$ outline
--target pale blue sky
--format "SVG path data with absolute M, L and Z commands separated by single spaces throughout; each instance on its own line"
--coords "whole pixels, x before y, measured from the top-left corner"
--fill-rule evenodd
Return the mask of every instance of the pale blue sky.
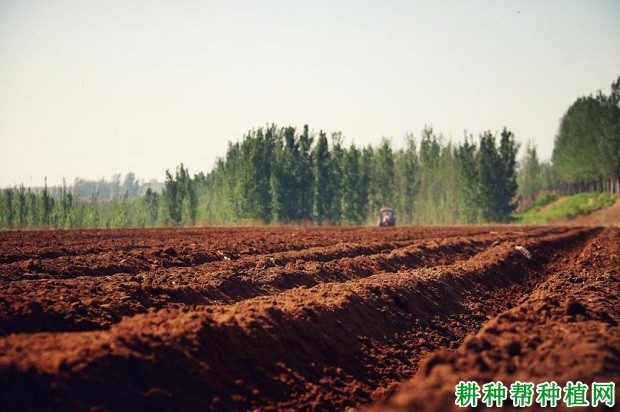
M 620 1 L 246 1 L 36 1 L 0 0 L 0 186 L 19 184 L 41 186 L 46 175 L 50 184 L 59 184 L 65 176 L 70 184 L 75 177 L 98 178 L 134 171 L 139 178 L 163 180 L 165 170 L 184 162 L 192 173 L 211 170 L 216 157 L 226 154 L 227 141 L 240 139 L 246 130 L 273 122 L 281 126 L 309 124 L 313 130 L 342 131 L 346 144 L 378 144 L 383 136 L 392 138 L 395 148 L 401 147 L 406 131 L 418 136 L 426 123 L 453 141 L 461 141 L 464 129 L 475 135 L 485 130 L 496 131 L 507 125 L 521 142 L 535 141 L 543 158 L 550 157 L 560 118 L 575 98 L 602 90 L 606 93 L 620 73 Z

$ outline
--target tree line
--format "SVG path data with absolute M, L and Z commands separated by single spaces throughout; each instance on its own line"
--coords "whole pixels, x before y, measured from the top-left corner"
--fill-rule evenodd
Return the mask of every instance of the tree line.
M 84 199 L 76 195 L 64 183 L 55 194 L 46 185 L 42 188 L 36 189 L 26 188 L 22 185 L 14 188 L 7 188 L 0 190 L 0 227 L 47 227 L 68 229 L 85 227 L 96 228 L 124 228 L 136 226 L 143 227 L 154 226 L 159 223 L 147 213 L 149 201 L 157 203 L 159 195 L 149 188 L 144 196 L 130 200 L 128 190 L 122 196 L 114 196 L 110 199 L 101 199 L 97 192 L 92 192 L 90 199 Z
M 119 174 L 109 183 L 77 179 L 73 187 L 41 188 L 33 189 L 20 186 L 0 190 L 0 227 L 52 227 L 61 228 L 84 227 L 135 227 L 248 224 L 314 224 L 351 225 L 374 224 L 380 207 L 389 206 L 396 208 L 398 224 L 437 224 L 509 222 L 516 207 L 527 208 L 540 192 L 553 191 L 563 195 L 586 191 L 608 191 L 620 194 L 620 77 L 612 85 L 609 96 L 602 93 L 578 98 L 562 117 L 555 140 L 551 162 L 540 162 L 535 146 L 529 143 L 520 162 L 515 160 L 519 148 L 513 133 L 505 128 L 499 133 L 484 131 L 475 138 L 470 134 L 461 142 L 456 144 L 435 133 L 431 127 L 425 127 L 418 140 L 411 134 L 406 134 L 403 147 L 395 149 L 390 139 L 382 139 L 378 145 L 357 146 L 353 143 L 346 145 L 342 133 L 310 132 L 308 125 L 300 129 L 270 125 L 250 130 L 237 142 L 230 142 L 225 155 L 218 159 L 211 172 L 192 175 L 182 163 L 172 172 L 166 171 L 163 189 L 141 187 L 132 172 L 121 183 Z
M 536 148 L 532 143 L 528 145 L 521 160 L 518 178 L 518 194 L 521 208 L 526 208 L 533 203 L 537 194 L 541 192 L 554 192 L 560 195 L 570 195 L 582 192 L 610 192 L 614 194 L 620 193 L 620 76 L 611 86 L 611 93 L 607 95 L 598 90 L 596 96 L 590 95 L 577 98 L 570 106 L 562 117 L 555 139 L 551 162 L 542 162 L 537 155 Z
M 152 190 L 161 191 L 163 184 L 155 180 L 145 182 L 137 179 L 134 172 L 129 172 L 123 177 L 119 174 L 114 174 L 110 180 L 104 178 L 97 180 L 92 180 L 80 178 L 76 178 L 72 185 L 54 186 L 47 187 L 48 193 L 54 197 L 60 197 L 63 190 L 68 190 L 72 196 L 81 200 L 89 200 L 95 193 L 100 200 L 110 200 L 121 197 L 126 194 L 130 201 L 143 195 L 150 186 Z M 32 188 L 33 191 L 41 190 L 44 188 Z
M 211 172 L 196 181 L 200 188 L 197 215 L 198 221 L 216 224 L 245 223 L 275 223 L 351 225 L 374 223 L 380 206 L 390 206 L 396 208 L 400 224 L 436 224 L 508 222 L 516 205 L 513 201 L 516 193 L 516 156 L 518 149 L 513 133 L 505 129 L 498 135 L 488 131 L 481 134 L 477 143 L 471 135 L 464 143 L 454 144 L 435 134 L 430 126 L 424 129 L 418 146 L 413 135 L 406 135 L 404 148 L 394 149 L 390 140 L 384 138 L 379 145 L 359 147 L 354 144 L 345 145 L 341 132 L 311 134 L 307 125 L 300 132 L 293 127 L 269 126 L 248 131 L 239 142 L 229 144 L 226 155 L 219 159 Z M 162 196 L 169 196 L 167 183 Z
M 0 225 L 7 227 L 93 227 L 102 228 L 125 227 L 184 226 L 200 224 L 307 224 L 358 225 L 375 223 L 379 207 L 390 206 L 396 208 L 399 224 L 436 224 L 508 222 L 516 205 L 513 201 L 516 190 L 516 155 L 518 148 L 513 133 L 505 129 L 498 135 L 488 131 L 481 133 L 476 143 L 471 135 L 462 143 L 454 145 L 428 127 L 424 129 L 418 145 L 412 133 L 405 135 L 405 147 L 395 150 L 390 139 L 383 139 L 379 145 L 359 147 L 352 143 L 346 147 L 342 133 L 311 133 L 307 125 L 299 131 L 295 128 L 271 125 L 248 131 L 239 142 L 229 143 L 226 154 L 217 160 L 212 172 L 192 175 L 182 163 L 174 172 L 166 171 L 162 194 L 150 188 L 141 196 L 131 198 L 128 190 L 109 199 L 101 199 L 95 190 L 87 200 L 64 185 L 55 196 L 47 187 L 35 190 L 22 186 L 0 190 Z
M 608 191 L 620 194 L 620 78 L 613 83 L 610 95 L 605 95 L 599 91 L 596 96 L 580 97 L 571 105 L 561 120 L 559 131 L 555 140 L 552 160 L 557 176 L 560 191 L 568 194 L 585 191 Z

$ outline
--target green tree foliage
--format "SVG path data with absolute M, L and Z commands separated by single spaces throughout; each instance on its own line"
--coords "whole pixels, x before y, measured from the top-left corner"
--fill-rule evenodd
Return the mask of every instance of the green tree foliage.
M 456 163 L 456 176 L 457 198 L 458 220 L 463 223 L 473 224 L 478 222 L 480 202 L 478 193 L 479 187 L 478 180 L 477 153 L 477 149 L 472 136 L 466 137 L 464 142 L 458 145 L 454 149 L 454 155 Z
M 28 219 L 28 209 L 27 204 L 26 189 L 22 183 L 17 190 L 17 224 L 21 227 L 26 226 L 28 222 L 27 217 Z
M 379 145 L 360 148 L 353 144 L 345 147 L 342 133 L 312 135 L 307 124 L 300 132 L 292 127 L 281 128 L 272 125 L 248 131 L 240 142 L 230 143 L 224 157 L 218 159 L 212 171 L 191 176 L 183 164 L 165 172 L 165 181 L 161 195 L 149 187 L 142 196 L 132 198 L 140 187 L 132 172 L 123 179 L 117 174 L 106 186 L 79 179 L 73 187 L 64 186 L 52 192 L 46 186 L 35 191 L 23 187 L 0 190 L 0 223 L 1 227 L 45 226 L 65 228 L 74 227 L 151 227 L 161 225 L 187 226 L 201 224 L 303 223 L 357 225 L 367 223 L 376 224 L 379 208 L 383 206 L 395 207 L 399 224 L 440 224 L 508 221 L 514 206 L 512 202 L 516 189 L 515 158 L 517 147 L 511 132 L 504 130 L 499 139 L 489 132 L 482 134 L 478 145 L 469 140 L 455 146 L 434 133 L 430 126 L 424 129 L 418 146 L 412 134 L 406 135 L 404 148 L 394 149 L 390 139 L 384 138 Z M 98 189 L 107 190 L 106 197 L 100 196 Z
M 299 176 L 297 184 L 299 193 L 298 198 L 298 208 L 297 215 L 300 220 L 308 222 L 312 222 L 313 206 L 313 187 L 314 181 L 312 152 L 313 138 L 310 134 L 308 125 L 304 125 L 303 131 L 299 138 L 298 146 L 299 148 L 299 159 L 297 165 Z
M 88 201 L 95 192 L 99 200 L 112 200 L 112 198 L 121 196 L 121 194 L 128 193 L 128 199 L 131 200 L 135 199 L 147 190 L 145 189 L 152 184 L 148 183 L 143 183 L 137 180 L 134 172 L 129 172 L 123 177 L 121 185 L 121 174 L 115 174 L 110 182 L 105 179 L 101 179 L 97 181 L 93 180 L 88 180 L 80 178 L 76 178 L 73 184 L 72 191 L 74 199 Z M 50 192 L 54 195 L 59 194 L 62 188 L 50 188 Z
M 257 221 L 266 223 L 271 221 L 271 194 L 270 190 L 271 170 L 271 155 L 275 143 L 276 133 L 276 128 L 273 126 L 266 128 L 264 135 L 260 128 L 254 138 L 244 141 L 245 145 L 242 146 L 242 151 L 247 148 L 244 154 L 246 159 L 249 159 L 246 175 L 244 190 L 246 194 L 247 206 L 247 217 L 253 221 Z
M 140 185 L 139 181 L 137 181 L 133 172 L 128 172 L 123 181 L 121 188 L 122 193 L 126 193 L 129 200 L 130 199 L 134 199 L 139 195 Z
M 231 174 L 230 168 L 227 164 L 225 159 L 218 158 L 212 171 L 205 176 L 204 185 L 199 193 L 198 221 L 218 225 L 230 224 L 235 222 L 234 203 L 230 174 Z
M 484 132 L 480 139 L 480 148 L 477 167 L 478 173 L 478 186 L 477 191 L 480 197 L 481 214 L 483 219 L 489 221 L 493 221 L 498 220 L 500 214 L 494 199 L 499 198 L 499 185 L 501 183 L 497 174 L 501 167 L 494 136 L 489 132 Z
M 91 199 L 88 206 L 88 210 L 86 218 L 86 227 L 96 228 L 100 227 L 100 222 L 101 222 L 99 206 L 98 192 L 94 191 L 91 195 Z
M 46 178 L 43 188 L 36 189 L 26 188 L 22 185 L 14 188 L 0 189 L 0 227 L 29 227 L 38 228 L 43 227 L 66 228 L 86 227 L 92 228 L 127 227 L 138 226 L 143 227 L 156 225 L 160 206 L 159 195 L 151 189 L 145 196 L 131 200 L 127 191 L 123 196 L 106 199 L 100 199 L 97 191 L 92 192 L 89 199 L 82 200 L 74 194 L 76 190 L 82 190 L 81 185 L 70 187 L 64 183 L 54 196 L 48 189 Z M 182 224 L 190 224 L 191 218 L 191 210 L 187 210 L 188 220 Z M 81 178 L 75 181 L 82 182 Z M 193 194 L 187 198 L 192 199 Z M 148 207 L 143 205 L 148 202 Z
M 314 193 L 314 206 L 316 223 L 320 225 L 329 219 L 330 206 L 332 202 L 330 188 L 330 173 L 329 169 L 331 162 L 331 156 L 329 150 L 327 136 L 321 131 L 319 135 L 318 141 L 313 154 L 314 162 L 314 174 L 315 178 Z
M 182 202 L 181 206 L 183 219 L 183 223 L 187 225 L 194 225 L 196 221 L 198 201 L 196 190 L 197 181 L 189 176 L 189 172 L 181 163 L 180 172 L 177 176 L 177 180 L 179 180 L 179 186 Z
M 511 221 L 511 214 L 517 206 L 513 199 L 516 193 L 516 155 L 519 147 L 514 140 L 514 135 L 509 131 L 504 129 L 501 134 L 499 147 L 497 147 L 495 136 L 490 132 L 484 132 L 480 138 L 480 145 L 478 157 L 478 193 L 480 197 L 480 211 L 483 221 L 506 222 Z
M 517 182 L 517 173 L 516 169 L 517 163 L 516 157 L 519 149 L 519 145 L 515 140 L 515 135 L 504 127 L 500 135 L 499 156 L 500 166 L 500 184 L 499 197 L 497 200 L 500 214 L 498 221 L 506 222 L 511 220 L 511 215 L 516 208 L 517 204 L 514 198 L 517 192 L 518 187 Z
M 497 136 L 490 132 L 483 132 L 476 143 L 471 135 L 455 145 L 436 135 L 430 127 L 424 127 L 418 147 L 412 135 L 406 135 L 404 148 L 393 150 L 390 139 L 383 139 L 377 147 L 369 145 L 360 149 L 353 144 L 346 148 L 341 133 L 331 133 L 331 141 L 323 131 L 314 136 L 306 124 L 300 133 L 293 127 L 279 128 L 273 125 L 248 131 L 239 142 L 230 143 L 224 157 L 217 159 L 215 166 L 208 174 L 199 173 L 192 178 L 182 163 L 173 174 L 166 170 L 162 195 L 149 187 L 141 197 L 141 185 L 130 171 L 121 182 L 121 174 L 114 175 L 110 182 L 77 179 L 72 187 L 47 187 L 34 190 L 22 186 L 0 190 L 0 226 L 5 227 L 122 227 L 137 226 L 251 223 L 295 223 L 306 222 L 354 225 L 375 222 L 380 206 L 396 207 L 399 224 L 432 224 L 506 222 L 511 220 L 517 191 L 523 202 L 532 202 L 537 192 L 557 188 L 568 193 L 589 190 L 620 192 L 620 78 L 613 83 L 609 96 L 602 93 L 577 99 L 563 116 L 555 142 L 552 164 L 540 162 L 533 144 L 526 147 L 517 176 L 516 157 L 518 149 L 513 133 L 505 129 Z
M 276 129 L 273 125 L 264 129 L 252 130 L 245 136 L 241 143 L 230 144 L 224 165 L 223 172 L 226 185 L 225 192 L 229 198 L 232 214 L 235 221 L 258 222 L 270 222 L 272 213 L 271 175 L 272 157 L 276 143 Z
M 159 194 L 153 190 L 149 187 L 146 192 L 143 199 L 145 207 L 145 226 L 152 227 L 156 225 L 158 215 L 159 205 Z
M 598 148 L 603 146 L 598 144 L 602 138 L 599 123 L 602 107 L 599 101 L 592 97 L 585 97 L 577 100 L 569 109 L 561 121 L 560 130 L 556 138 L 554 148 L 552 160 L 561 181 L 565 183 L 589 182 L 595 180 L 600 172 L 601 165 L 599 161 L 600 152 Z
M 195 224 L 198 210 L 198 195 L 196 191 L 197 181 L 190 177 L 188 169 L 181 163 L 176 169 L 174 177 L 167 169 L 164 189 L 162 193 L 165 207 L 165 215 L 167 222 L 176 225 L 191 225 Z M 159 203 L 151 193 L 149 200 L 149 209 L 150 221 L 153 215 L 154 204 Z M 128 198 L 127 192 L 123 198 Z
M 50 221 L 54 204 L 54 199 L 50 197 L 47 187 L 47 178 L 45 178 L 45 184 L 41 196 L 41 223 L 45 226 L 50 225 L 51 221 Z
M 371 185 L 374 159 L 374 150 L 370 144 L 362 149 L 361 153 L 360 180 L 359 187 L 358 185 L 359 198 L 365 201 L 366 205 L 364 209 L 364 220 L 368 221 L 371 217 L 374 221 L 377 212 L 371 205 L 369 201 L 370 195 L 370 189 Z
M 169 170 L 166 170 L 165 186 L 162 195 L 164 199 L 167 216 L 172 224 L 178 225 L 181 223 L 182 217 L 182 202 L 178 180 L 171 174 Z
M 37 197 L 36 193 L 31 190 L 31 188 L 28 188 L 26 193 L 28 214 L 27 221 L 27 226 L 34 227 L 38 226 L 40 223 L 40 216 L 38 208 Z
M 534 203 L 536 196 L 543 188 L 544 181 L 543 183 L 542 167 L 537 154 L 536 146 L 531 142 L 525 147 L 525 152 L 520 162 L 520 166 L 517 181 L 518 179 L 518 192 L 524 209 L 530 206 Z
M 600 92 L 595 96 L 580 97 L 572 104 L 562 118 L 559 130 L 556 136 L 552 158 L 555 175 L 561 184 L 560 190 L 564 193 L 569 194 L 585 191 L 609 191 L 616 192 L 620 191 L 620 105 L 619 78 L 612 86 L 611 94 L 607 96 Z
M 14 199 L 14 190 L 11 188 L 7 188 L 2 191 L 2 205 L 1 203 L 2 211 L 2 219 L 3 223 L 9 227 L 12 227 L 15 223 L 15 215 L 13 197 Z
M 67 189 L 66 183 L 63 178 L 63 184 L 59 203 L 60 207 L 56 216 L 56 226 L 63 228 L 68 228 L 72 227 L 72 219 L 73 195 Z
M 398 151 L 395 156 L 395 194 L 396 200 L 394 204 L 398 213 L 398 218 L 400 222 L 408 224 L 413 224 L 416 216 L 415 209 L 415 201 L 419 188 L 419 181 L 418 177 L 419 163 L 415 139 L 413 135 L 409 133 L 405 137 L 406 148 Z
M 112 199 L 111 204 L 111 213 L 110 226 L 114 228 L 127 228 L 131 226 L 130 210 L 129 209 L 128 193 L 127 192 L 121 197 L 116 197 Z
M 272 219 L 276 222 L 286 222 L 299 221 L 301 218 L 301 188 L 300 184 L 301 180 L 300 162 L 301 158 L 299 142 L 295 135 L 295 128 L 289 127 L 275 137 L 274 157 L 272 161 L 270 181 L 270 187 L 272 203 Z
M 342 186 L 344 155 L 344 151 L 342 146 L 343 138 L 341 132 L 334 132 L 331 136 L 332 146 L 330 162 L 328 164 L 328 173 L 329 177 L 328 184 L 328 213 L 327 217 L 331 224 L 336 225 L 340 224 L 342 219 L 342 205 L 343 201 L 342 196 Z
M 365 208 L 367 201 L 367 193 L 359 189 L 363 179 L 361 162 L 362 156 L 361 151 L 354 146 L 356 145 L 351 145 L 349 149 L 345 152 L 343 157 L 342 178 L 342 216 L 345 222 L 351 225 L 360 225 L 364 221 L 365 215 Z
M 390 140 L 383 138 L 379 147 L 375 150 L 373 158 L 373 164 L 371 184 L 371 201 L 374 209 L 378 210 L 382 207 L 391 207 L 395 206 L 396 193 L 395 168 L 394 154 Z
M 444 211 L 437 209 L 441 203 L 442 189 L 440 162 L 442 147 L 440 143 L 430 127 L 425 127 L 422 133 L 419 156 L 420 168 L 420 172 L 418 176 L 419 193 L 416 205 L 417 222 L 422 223 L 431 223 L 435 224 L 442 223 L 439 215 Z

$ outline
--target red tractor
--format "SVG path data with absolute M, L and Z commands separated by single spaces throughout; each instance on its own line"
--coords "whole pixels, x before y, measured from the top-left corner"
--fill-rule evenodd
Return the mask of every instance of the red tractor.
M 385 207 L 384 207 L 380 209 L 380 216 L 379 225 L 380 227 L 385 226 L 395 226 L 396 222 L 395 221 L 395 213 L 393 208 Z

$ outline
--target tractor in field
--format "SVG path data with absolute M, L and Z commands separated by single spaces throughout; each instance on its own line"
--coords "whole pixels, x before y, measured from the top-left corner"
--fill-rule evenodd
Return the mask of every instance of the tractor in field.
M 395 221 L 395 213 L 393 208 L 385 207 L 384 207 L 380 209 L 380 214 L 379 225 L 380 227 L 387 226 L 395 226 L 396 222 Z

